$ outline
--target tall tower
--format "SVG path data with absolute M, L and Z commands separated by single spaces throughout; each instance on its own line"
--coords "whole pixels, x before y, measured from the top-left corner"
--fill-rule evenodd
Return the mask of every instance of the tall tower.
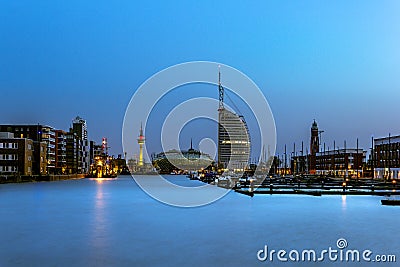
M 73 132 L 75 132 L 81 140 L 87 140 L 88 138 L 87 129 L 87 125 L 86 120 L 82 119 L 81 117 L 77 116 L 73 121 Z
M 249 162 L 251 142 L 250 141 L 250 137 L 247 126 L 243 116 L 238 115 L 224 108 L 224 89 L 221 83 L 221 74 L 219 70 L 219 79 L 218 83 L 219 95 L 219 107 L 218 111 L 219 115 L 218 136 L 218 161 L 219 167 L 226 169 L 240 172 L 245 170 Z
M 79 139 L 78 149 L 80 153 L 79 152 L 79 156 L 78 161 L 80 166 L 78 169 L 83 173 L 88 173 L 90 165 L 90 162 L 89 145 L 87 127 L 86 120 L 78 116 L 73 120 L 73 125 L 72 129 Z
M 319 151 L 319 136 L 318 126 L 315 120 L 314 120 L 311 128 L 311 132 L 310 149 L 309 168 L 310 174 L 315 174 L 316 172 L 316 155 Z
M 139 158 L 138 166 L 142 166 L 144 165 L 143 158 L 143 146 L 145 142 L 145 135 L 144 137 L 143 132 L 142 123 L 141 125 L 139 138 L 137 140 L 140 147 Z
M 310 154 L 312 155 L 316 155 L 317 152 L 319 152 L 319 136 L 318 126 L 315 120 L 314 121 L 311 128 L 311 133 L 310 150 Z
M 103 137 L 102 140 L 102 153 L 107 156 L 108 156 L 108 145 L 107 138 Z

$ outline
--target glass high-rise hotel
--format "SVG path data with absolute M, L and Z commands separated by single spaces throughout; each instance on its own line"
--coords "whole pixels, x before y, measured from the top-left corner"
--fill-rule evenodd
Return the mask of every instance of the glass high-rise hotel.
M 224 107 L 224 89 L 221 84 L 221 76 L 219 71 L 219 110 L 218 108 L 219 116 L 218 139 L 218 163 L 226 170 L 230 171 L 241 172 L 245 170 L 249 163 L 251 147 L 250 137 L 247 125 L 243 117 L 228 110 Z
M 224 108 L 219 110 L 218 146 L 218 162 L 223 165 L 224 169 L 227 169 L 235 171 L 244 171 L 249 162 L 250 152 L 250 138 L 247 126 L 244 118 Z

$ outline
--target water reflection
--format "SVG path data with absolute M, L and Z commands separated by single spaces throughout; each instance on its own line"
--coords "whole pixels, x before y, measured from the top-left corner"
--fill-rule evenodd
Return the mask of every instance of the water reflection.
M 94 205 L 94 219 L 92 223 L 92 241 L 91 243 L 96 254 L 99 253 L 104 253 L 106 250 L 106 238 L 107 234 L 106 227 L 106 205 L 105 196 L 103 191 L 103 187 L 106 186 L 103 182 L 109 178 L 95 178 L 96 184 L 96 191 Z
M 115 180 L 115 178 L 88 178 L 88 180 L 93 180 L 97 182 L 99 184 L 103 183 L 104 181 L 108 181 Z
M 341 196 L 342 200 L 342 208 L 344 211 L 347 207 L 347 195 L 343 195 Z
M 63 182 L 14 184 L 0 185 L 0 266 L 184 266 L 190 263 L 191 267 L 204 266 L 268 266 L 257 261 L 256 252 L 266 244 L 271 249 L 325 249 L 330 246 L 337 247 L 334 243 L 340 237 L 346 238 L 350 243 L 349 249 L 370 249 L 375 252 L 400 255 L 398 247 L 400 235 L 398 230 L 400 209 L 381 206 L 380 197 L 370 196 L 350 196 L 347 203 L 347 196 L 323 196 L 319 198 L 297 195 L 258 195 L 252 198 L 232 192 L 213 204 L 193 209 L 174 208 L 157 202 L 145 194 L 130 177 L 98 180 L 94 179 L 71 180 Z M 173 183 L 197 187 L 197 182 L 182 176 L 169 176 Z M 270 262 L 269 266 L 326 266 L 325 262 L 297 264 Z M 397 266 L 399 263 L 391 263 L 379 266 Z M 26 250 L 26 243 L 33 244 Z M 39 191 L 42 198 L 36 198 Z M 337 262 L 328 266 L 338 266 Z M 357 266 L 367 265 L 360 262 Z

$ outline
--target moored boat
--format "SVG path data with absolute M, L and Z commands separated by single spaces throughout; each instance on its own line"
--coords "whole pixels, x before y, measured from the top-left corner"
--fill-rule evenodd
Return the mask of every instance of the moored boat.
M 382 205 L 399 206 L 400 206 L 400 199 L 382 199 L 381 202 Z

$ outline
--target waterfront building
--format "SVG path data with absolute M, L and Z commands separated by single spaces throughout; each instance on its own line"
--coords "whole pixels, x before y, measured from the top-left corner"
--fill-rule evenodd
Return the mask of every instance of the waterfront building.
M 78 173 L 87 173 L 89 172 L 90 164 L 90 151 L 88 138 L 87 125 L 86 120 L 82 119 L 81 117 L 77 116 L 73 121 L 72 128 L 72 132 L 74 132 L 78 138 L 79 139 L 78 154 L 77 153 L 78 161 Z
M 291 174 L 302 174 L 325 175 L 343 177 L 352 177 L 356 178 L 363 177 L 366 157 L 366 151 L 357 147 L 358 148 L 347 148 L 345 143 L 344 149 L 325 150 L 325 143 L 322 151 L 320 148 L 320 134 L 324 131 L 320 131 L 315 120 L 314 120 L 311 127 L 310 152 L 303 155 L 303 143 L 301 147 L 301 155 L 297 156 L 294 150 L 293 155 L 294 155 L 291 159 Z
M 55 174 L 56 145 L 55 132 L 53 127 L 47 125 L 43 125 L 37 124 L 38 125 L 31 124 L 26 125 L 0 125 L 0 132 L 8 132 L 13 133 L 15 137 L 20 138 L 27 138 L 39 143 L 43 142 L 46 143 L 46 155 L 45 159 L 47 160 L 46 164 L 41 164 L 46 166 L 46 170 L 41 173 L 40 161 L 39 159 L 41 158 L 40 151 L 41 144 L 37 144 L 38 149 L 35 149 L 35 153 L 34 157 L 38 160 L 39 165 L 34 167 L 35 171 L 34 174 Z
M 137 159 L 131 158 L 132 159 L 128 159 L 127 164 L 128 168 L 131 173 L 137 172 L 138 170 L 138 166 L 137 161 L 138 163 Z
M 80 148 L 80 139 L 76 136 L 78 135 L 71 130 L 73 129 L 70 129 L 70 131 L 66 133 L 66 173 L 69 174 L 74 174 L 79 173 L 78 168 L 78 155 Z
M 249 163 L 251 145 L 250 136 L 246 122 L 243 116 L 238 115 L 228 110 L 224 106 L 224 89 L 221 83 L 221 75 L 219 71 L 219 106 L 218 113 L 219 117 L 218 134 L 218 164 L 222 169 L 231 171 L 240 172 L 245 171 Z
M 99 178 L 110 177 L 114 177 L 118 175 L 122 172 L 126 172 L 127 168 L 125 159 L 123 159 L 120 153 L 116 159 L 108 154 L 107 138 L 103 138 L 101 145 L 97 145 L 94 141 L 90 141 L 90 155 L 91 161 L 90 168 L 88 173 L 89 177 L 95 177 Z
M 95 162 L 95 158 L 101 156 L 103 152 L 103 146 L 101 145 L 97 145 L 95 141 L 90 141 L 89 144 L 90 158 L 90 162 L 91 168 Z
M 3 176 L 20 176 L 18 175 L 28 176 L 32 175 L 33 171 L 33 154 L 34 148 L 32 139 L 22 138 L 15 138 L 13 133 L 5 132 L 0 132 L 0 175 Z
M 299 155 L 301 156 L 296 156 L 292 157 L 291 162 L 291 173 L 294 174 L 304 174 L 308 173 L 308 167 L 309 155 Z
M 47 143 L 45 142 L 37 142 L 33 141 L 34 146 L 33 161 L 33 165 L 32 167 L 34 176 L 35 175 L 47 175 Z
M 374 171 L 374 177 L 378 178 L 389 179 L 400 179 L 400 135 L 394 136 L 389 136 L 381 138 L 374 138 L 373 142 L 374 142 L 372 157 L 372 163 Z
M 193 149 L 191 142 L 191 147 L 186 151 L 170 150 L 166 152 L 162 152 L 158 154 L 152 156 L 152 161 L 153 165 L 159 173 L 164 174 L 168 174 L 173 172 L 190 171 L 198 171 L 202 169 L 205 169 L 211 165 L 212 165 L 213 159 L 207 154 L 203 153 L 198 150 Z
M 328 150 L 330 151 L 318 152 L 316 155 L 316 174 L 321 175 L 325 175 L 345 177 L 352 177 L 357 178 L 362 177 L 363 165 L 365 162 L 367 152 L 362 149 L 350 148 L 344 148 L 346 149 Z
M 55 173 L 58 174 L 65 174 L 67 165 L 67 151 L 66 153 L 67 147 L 67 142 L 66 137 L 67 133 L 65 131 L 61 130 L 55 130 L 56 142 L 55 144 L 56 146 L 55 169 Z
M 117 174 L 117 175 L 124 171 L 127 171 L 127 166 L 126 159 L 122 158 L 122 155 L 120 154 L 118 154 L 117 158 L 112 158 L 111 162 L 112 170 L 113 168 L 113 173 Z
M 226 109 L 219 110 L 218 144 L 218 162 L 222 165 L 223 169 L 233 170 L 239 172 L 244 171 L 248 165 L 250 154 L 250 139 L 246 123 L 243 117 L 236 114 Z

